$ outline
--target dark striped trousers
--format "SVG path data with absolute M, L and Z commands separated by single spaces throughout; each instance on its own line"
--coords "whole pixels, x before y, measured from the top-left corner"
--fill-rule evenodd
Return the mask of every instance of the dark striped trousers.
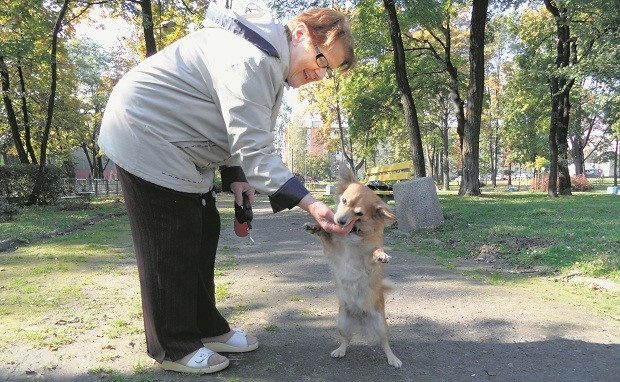
M 216 252 L 220 233 L 220 219 L 213 194 L 192 194 L 179 192 L 153 184 L 118 168 L 118 176 L 121 183 L 131 229 L 139 274 L 144 324 L 148 354 L 160 363 L 165 359 L 175 361 L 202 347 L 201 338 L 226 334 L 231 328 L 216 308 L 215 299 L 214 269 Z

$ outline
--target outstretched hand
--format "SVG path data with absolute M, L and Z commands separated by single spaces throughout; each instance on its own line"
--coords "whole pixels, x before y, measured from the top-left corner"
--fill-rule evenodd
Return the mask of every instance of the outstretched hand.
M 298 205 L 301 208 L 309 212 L 313 217 L 325 231 L 332 233 L 344 235 L 349 233 L 353 227 L 354 221 L 346 226 L 342 226 L 334 222 L 334 212 L 325 203 L 318 201 L 309 194 L 302 199 Z

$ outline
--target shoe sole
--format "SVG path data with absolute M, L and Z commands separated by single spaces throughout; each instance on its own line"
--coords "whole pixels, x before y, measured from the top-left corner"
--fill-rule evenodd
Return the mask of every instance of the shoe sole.
M 192 368 L 181 364 L 176 362 L 165 360 L 161 363 L 161 367 L 165 370 L 185 373 L 198 374 L 205 374 L 214 373 L 222 370 L 228 367 L 230 362 L 227 358 L 226 361 L 219 364 L 215 365 L 205 368 Z
M 203 342 L 204 347 L 215 352 L 220 353 L 220 352 L 225 353 L 240 353 L 249 352 L 255 350 L 259 347 L 259 343 L 257 342 L 253 344 L 246 347 L 238 347 L 230 345 L 224 343 L 212 342 Z

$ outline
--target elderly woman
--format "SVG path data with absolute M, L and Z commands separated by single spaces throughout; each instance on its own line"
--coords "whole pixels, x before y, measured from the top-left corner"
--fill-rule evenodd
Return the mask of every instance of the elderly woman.
M 343 14 L 329 9 L 312 9 L 301 13 L 285 26 L 264 15 L 238 15 L 211 5 L 204 27 L 172 44 L 129 71 L 114 88 L 106 108 L 98 143 L 105 154 L 115 162 L 122 185 L 133 238 L 139 272 L 147 351 L 164 369 L 192 373 L 212 373 L 228 367 L 229 360 L 216 352 L 243 352 L 257 349 L 258 343 L 256 337 L 232 329 L 216 308 L 214 280 L 214 264 L 220 229 L 220 217 L 216 208 L 213 187 L 215 169 L 220 169 L 223 190 L 233 192 L 237 204 L 241 204 L 244 192 L 253 202 L 255 189 L 268 196 L 274 213 L 297 206 L 309 212 L 326 231 L 345 235 L 352 227 L 334 224 L 332 209 L 316 200 L 288 169 L 273 148 L 273 131 L 285 85 L 295 88 L 334 75 L 334 71 L 346 71 L 354 67 L 353 41 L 347 19 Z

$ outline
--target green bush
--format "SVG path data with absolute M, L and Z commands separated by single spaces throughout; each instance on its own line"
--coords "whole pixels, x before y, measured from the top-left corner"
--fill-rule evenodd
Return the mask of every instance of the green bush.
M 11 203 L 20 204 L 25 204 L 33 190 L 38 170 L 38 165 L 30 164 L 10 164 L 12 165 L 0 166 L 0 197 Z M 41 190 L 37 204 L 49 204 L 54 202 L 61 196 L 63 191 L 62 180 L 62 169 L 54 166 L 49 166 L 45 169 L 43 187 Z
M 12 221 L 14 220 L 14 216 L 20 212 L 19 207 L 15 204 L 10 203 L 5 199 L 0 199 L 0 222 L 5 221 Z

